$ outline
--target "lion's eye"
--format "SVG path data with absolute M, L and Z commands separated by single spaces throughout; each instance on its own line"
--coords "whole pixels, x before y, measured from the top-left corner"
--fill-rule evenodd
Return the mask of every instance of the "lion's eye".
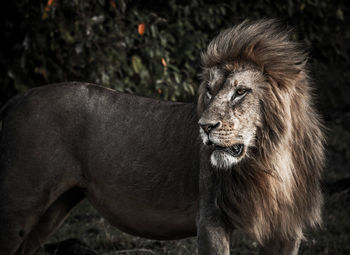
M 211 99 L 212 95 L 211 92 L 211 88 L 208 84 L 206 88 L 207 88 L 207 90 L 206 95 L 208 99 Z
M 207 98 L 210 100 L 212 96 L 210 92 L 208 90 L 206 93 Z
M 234 93 L 231 100 L 235 103 L 239 102 L 245 97 L 247 93 L 251 91 L 251 89 L 245 88 L 237 88 L 237 89 Z
M 236 95 L 239 96 L 244 95 L 247 91 L 247 90 L 242 88 L 238 88 L 236 91 Z

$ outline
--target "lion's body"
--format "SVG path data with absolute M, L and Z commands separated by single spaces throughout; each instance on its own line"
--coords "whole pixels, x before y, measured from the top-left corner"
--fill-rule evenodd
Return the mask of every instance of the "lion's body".
M 272 19 L 253 23 L 244 23 L 222 33 L 212 41 L 203 57 L 203 81 L 200 87 L 197 112 L 193 104 L 173 103 L 122 94 L 89 84 L 64 84 L 35 89 L 11 101 L 5 109 L 1 136 L 0 187 L 0 251 L 5 254 L 22 253 L 29 254 L 59 225 L 71 208 L 86 197 L 100 213 L 114 225 L 125 231 L 145 237 L 163 239 L 179 238 L 197 234 L 200 254 L 229 254 L 230 234 L 234 228 L 242 229 L 258 242 L 264 254 L 296 254 L 305 229 L 320 224 L 322 199 L 319 185 L 324 161 L 322 126 L 313 106 L 310 84 L 305 66 L 306 56 L 298 44 L 290 41 L 287 34 Z
M 60 84 L 35 89 L 18 98 L 7 107 L 3 121 L 3 127 L 1 135 L 0 204 L 0 254 L 7 254 L 49 222 L 39 223 L 46 213 L 50 214 L 48 221 L 53 221 L 50 233 L 67 213 L 55 218 L 56 211 L 72 206 L 85 196 L 100 213 L 114 225 L 129 233 L 151 238 L 164 239 L 172 239 L 195 235 L 196 231 L 195 222 L 197 207 L 199 165 L 198 158 L 198 132 L 195 105 L 166 102 L 123 94 L 89 84 Z M 52 207 L 62 200 L 62 206 L 52 211 Z M 30 252 L 23 247 L 26 255 Z M 65 198 L 61 199 L 62 194 L 67 194 Z M 44 234 L 40 239 L 45 240 Z

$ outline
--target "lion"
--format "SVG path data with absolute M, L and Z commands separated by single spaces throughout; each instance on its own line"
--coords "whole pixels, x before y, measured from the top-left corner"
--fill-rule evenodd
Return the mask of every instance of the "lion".
M 211 42 L 202 57 L 203 67 L 202 80 L 199 90 L 198 104 L 169 102 L 120 93 L 89 83 L 62 83 L 35 88 L 9 101 L 1 110 L 2 124 L 0 147 L 0 254 L 32 254 L 64 220 L 72 209 L 85 198 L 113 225 L 125 232 L 147 238 L 167 240 L 198 235 L 198 254 L 229 254 L 230 235 L 234 229 L 241 229 L 259 243 L 262 254 L 296 254 L 305 228 L 320 225 L 322 200 L 320 182 L 324 159 L 322 123 L 313 105 L 312 92 L 306 68 L 306 55 L 300 44 L 291 41 L 287 32 L 274 20 L 263 20 L 255 22 L 245 22 L 221 33 Z

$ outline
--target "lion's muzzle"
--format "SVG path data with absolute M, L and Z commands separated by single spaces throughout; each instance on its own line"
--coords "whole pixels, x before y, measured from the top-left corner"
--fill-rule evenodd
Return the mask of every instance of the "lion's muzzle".
M 241 136 L 237 136 L 233 139 L 228 138 L 226 132 L 222 130 L 223 126 L 222 121 L 209 121 L 205 119 L 201 118 L 198 123 L 200 127 L 200 134 L 204 144 L 212 148 L 211 161 L 212 165 L 216 167 L 221 168 L 228 169 L 233 165 L 237 163 L 243 158 L 246 151 L 246 147 Z M 226 136 L 223 136 L 222 133 L 226 133 Z

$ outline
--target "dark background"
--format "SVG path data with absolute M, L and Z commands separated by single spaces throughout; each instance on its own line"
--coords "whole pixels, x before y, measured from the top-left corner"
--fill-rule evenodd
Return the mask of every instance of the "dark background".
M 95 83 L 124 92 L 169 100 L 195 102 L 201 68 L 200 63 L 200 54 L 212 38 L 222 30 L 247 19 L 252 20 L 267 17 L 278 18 L 284 24 L 294 28 L 293 39 L 303 42 L 310 53 L 309 68 L 316 89 L 317 107 L 324 119 L 327 127 L 327 167 L 324 178 L 326 198 L 325 229 L 317 234 L 321 240 L 327 236 L 327 242 L 332 239 L 328 228 L 334 218 L 334 236 L 350 236 L 350 225 L 347 214 L 340 221 L 336 211 L 350 211 L 348 197 L 350 169 L 350 58 L 350 5 L 348 0 L 303 0 L 219 1 L 201 0 L 185 1 L 97 0 L 93 1 L 73 0 L 55 0 L 43 1 L 16 0 L 1 2 L 0 93 L 0 106 L 13 96 L 34 87 L 56 82 L 71 81 L 82 81 Z M 308 254 L 345 254 L 349 252 L 350 239 L 337 238 L 331 248 L 323 241 L 314 247 L 321 247 L 319 253 L 304 253 Z M 141 32 L 140 24 L 144 24 L 145 30 Z M 173 254 L 183 254 L 178 250 Z

